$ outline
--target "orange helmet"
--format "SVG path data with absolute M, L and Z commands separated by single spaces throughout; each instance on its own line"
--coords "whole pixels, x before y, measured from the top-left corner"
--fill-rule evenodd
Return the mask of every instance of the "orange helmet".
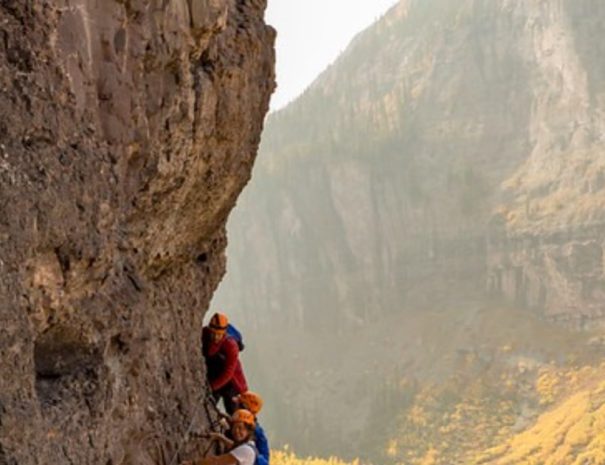
M 247 391 L 239 395 L 239 400 L 243 407 L 251 412 L 252 414 L 257 415 L 261 410 L 263 406 L 263 401 L 261 397 L 257 394 L 251 391 Z
M 249 411 L 245 409 L 240 409 L 235 411 L 231 418 L 232 423 L 241 422 L 250 427 L 254 427 L 256 423 L 254 415 Z
M 211 318 L 209 324 L 209 328 L 213 331 L 223 333 L 227 330 L 228 323 L 229 324 L 227 316 L 221 313 L 215 313 Z

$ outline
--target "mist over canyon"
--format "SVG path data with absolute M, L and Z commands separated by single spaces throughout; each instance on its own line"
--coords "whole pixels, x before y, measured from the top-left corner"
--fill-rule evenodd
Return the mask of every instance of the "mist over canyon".
M 605 310 L 603 260 L 605 205 L 605 65 L 601 37 L 605 29 L 605 6 L 594 0 L 539 2 L 468 0 L 402 1 L 353 41 L 346 51 L 295 102 L 268 117 L 253 180 L 240 199 L 229 223 L 228 274 L 213 303 L 238 317 L 243 327 L 262 341 L 248 356 L 253 378 L 272 398 L 269 423 L 276 439 L 305 452 L 420 464 L 434 448 L 436 463 L 471 463 L 471 452 L 494 446 L 535 423 L 549 403 L 540 403 L 537 384 L 544 371 L 597 365 L 603 352 L 599 340 Z M 479 413 L 446 431 L 457 405 L 470 406 Z M 426 413 L 425 423 L 414 423 L 418 409 Z

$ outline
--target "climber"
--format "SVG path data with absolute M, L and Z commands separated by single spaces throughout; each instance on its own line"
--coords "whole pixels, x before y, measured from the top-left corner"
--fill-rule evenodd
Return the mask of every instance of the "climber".
M 244 409 L 239 409 L 231 416 L 231 427 L 230 432 L 232 440 L 219 433 L 213 432 L 207 436 L 213 441 L 219 441 L 226 447 L 229 452 L 217 456 L 182 462 L 182 465 L 254 465 L 256 458 L 258 454 L 254 442 L 255 418 L 252 413 Z
M 216 403 L 222 398 L 226 412 L 231 415 L 237 409 L 233 399 L 247 390 L 247 384 L 239 358 L 239 350 L 237 342 L 232 338 L 227 336 L 228 319 L 224 314 L 215 313 L 212 317 L 208 326 L 204 327 L 202 333 L 202 351 L 206 362 L 208 379 Z
M 238 408 L 250 411 L 255 416 L 255 424 L 254 439 L 257 451 L 258 452 L 255 465 L 268 465 L 270 458 L 270 450 L 267 437 L 263 429 L 258 422 L 257 416 L 263 405 L 263 400 L 259 395 L 251 391 L 246 391 L 233 399 Z

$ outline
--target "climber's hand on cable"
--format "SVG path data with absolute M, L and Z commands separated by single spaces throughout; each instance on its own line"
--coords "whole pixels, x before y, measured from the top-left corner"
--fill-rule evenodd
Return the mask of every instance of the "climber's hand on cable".
M 230 440 L 223 435 L 223 434 L 216 432 L 210 432 L 207 437 L 210 439 L 215 440 L 216 440 L 223 442 L 228 441 Z
M 232 440 L 228 438 L 224 435 L 220 433 L 211 433 L 211 439 L 219 442 L 226 446 L 227 448 L 231 448 L 234 444 Z

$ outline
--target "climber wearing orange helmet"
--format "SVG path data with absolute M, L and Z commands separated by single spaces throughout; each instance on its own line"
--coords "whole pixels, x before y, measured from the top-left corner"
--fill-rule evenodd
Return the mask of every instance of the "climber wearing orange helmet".
M 231 416 L 231 427 L 230 431 L 232 440 L 219 433 L 211 433 L 209 436 L 211 440 L 216 440 L 222 442 L 230 452 L 218 456 L 210 457 L 192 461 L 186 461 L 181 465 L 254 465 L 257 455 L 258 455 L 254 441 L 255 418 L 253 414 L 247 410 L 243 409 L 239 409 Z
M 247 391 L 232 399 L 240 409 L 245 409 L 251 412 L 255 416 L 256 424 L 254 433 L 255 439 L 255 443 L 258 453 L 256 459 L 255 465 L 268 465 L 270 458 L 270 449 L 267 437 L 262 427 L 260 426 L 256 417 L 263 407 L 263 401 L 261 396 L 251 391 Z
M 247 390 L 247 384 L 239 358 L 239 350 L 237 342 L 227 335 L 228 319 L 224 314 L 215 313 L 210 320 L 209 325 L 203 328 L 202 335 L 202 350 L 206 363 L 208 378 L 213 395 L 217 402 L 222 397 L 226 412 L 231 415 L 236 409 L 236 405 L 232 399 Z

